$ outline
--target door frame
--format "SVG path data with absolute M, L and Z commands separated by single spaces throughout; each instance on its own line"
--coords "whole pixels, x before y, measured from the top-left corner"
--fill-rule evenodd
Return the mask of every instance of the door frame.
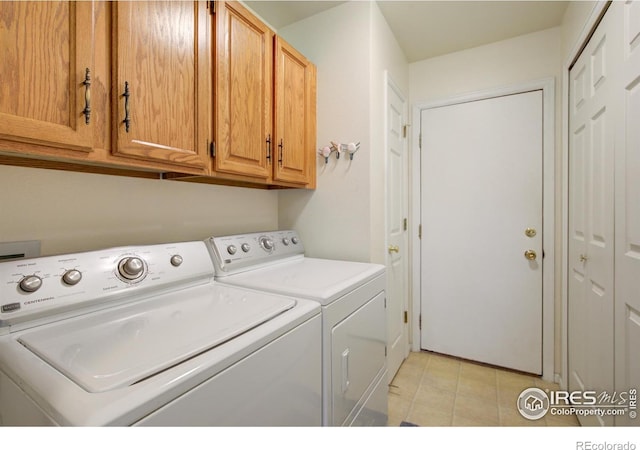
M 556 382 L 555 371 L 555 256 L 555 77 L 549 77 L 538 80 L 464 94 L 426 103 L 417 103 L 413 107 L 411 134 L 412 139 L 411 166 L 411 221 L 410 248 L 420 248 L 419 230 L 421 213 L 421 151 L 419 147 L 422 110 L 458 104 L 539 90 L 543 92 L 543 239 L 544 258 L 542 266 L 542 305 L 543 309 L 542 320 L 542 379 Z M 421 300 L 421 253 L 417 251 L 412 254 L 411 268 L 412 280 L 412 351 L 420 351 L 420 334 L 419 323 Z
M 568 72 L 580 55 L 600 21 L 608 5 L 608 0 L 599 0 L 594 5 L 590 15 L 587 19 L 580 34 L 577 38 L 573 47 L 563 65 L 562 80 L 562 124 L 561 128 L 562 138 L 561 148 L 562 154 L 562 220 L 562 278 L 561 303 L 562 316 L 561 337 L 561 352 L 562 360 L 558 383 L 563 390 L 568 389 L 569 370 L 568 365 L 568 278 L 569 264 L 568 260 L 569 240 L 569 120 L 570 107 L 569 90 L 570 77 Z

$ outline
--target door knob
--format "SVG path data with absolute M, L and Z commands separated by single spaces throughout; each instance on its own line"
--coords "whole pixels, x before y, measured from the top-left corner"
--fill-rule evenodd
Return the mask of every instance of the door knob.
M 588 258 L 586 255 L 582 254 L 581 254 L 579 258 L 579 259 L 581 262 L 585 262 L 589 259 Z
M 537 256 L 537 253 L 533 250 L 528 250 L 526 251 L 525 251 L 524 255 L 526 259 L 532 261 L 536 260 Z
M 537 233 L 535 229 L 533 228 L 527 228 L 525 231 L 525 235 L 528 237 L 532 238 L 532 237 L 536 236 Z
M 391 253 L 399 253 L 399 247 L 397 246 L 390 245 L 388 248 L 388 252 Z

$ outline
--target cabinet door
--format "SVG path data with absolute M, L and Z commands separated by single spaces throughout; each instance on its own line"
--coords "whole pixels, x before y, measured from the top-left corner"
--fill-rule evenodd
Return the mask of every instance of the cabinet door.
M 308 61 L 298 52 L 281 38 L 275 37 L 275 106 L 274 110 L 275 130 L 276 161 L 273 180 L 315 186 L 315 143 L 316 135 L 315 131 L 316 111 L 315 107 L 316 97 L 316 67 Z
M 92 26 L 92 2 L 82 2 L 0 1 L 0 139 L 90 152 L 92 145 L 92 118 L 84 114 L 86 101 L 90 101 L 90 92 L 85 93 L 90 86 L 84 84 L 87 69 L 92 70 L 93 31 Z
M 204 171 L 208 164 L 207 139 L 208 86 L 207 25 L 207 8 L 205 2 L 132 1 L 113 2 L 114 56 L 114 80 L 112 91 L 114 119 L 113 128 L 115 154 L 149 161 L 166 163 L 170 167 L 186 170 Z
M 238 175 L 244 175 L 268 181 L 271 177 L 271 128 L 273 32 L 237 2 L 217 1 L 216 6 L 215 17 L 215 59 L 214 130 L 216 155 L 214 161 L 214 171 Z

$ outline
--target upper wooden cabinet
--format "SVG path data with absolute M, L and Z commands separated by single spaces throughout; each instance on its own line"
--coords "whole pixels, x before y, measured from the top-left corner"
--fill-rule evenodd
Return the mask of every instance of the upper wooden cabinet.
M 216 1 L 215 6 L 215 35 L 214 56 L 215 60 L 214 81 L 215 91 L 213 96 L 215 157 L 213 164 L 214 172 L 251 176 L 268 183 L 271 178 L 272 146 L 272 105 L 273 31 L 237 2 Z
M 51 146 L 86 152 L 92 151 L 92 126 L 96 118 L 91 116 L 91 80 L 93 65 L 93 32 L 92 3 L 69 1 L 46 2 L 0 1 L 0 137 L 5 145 L 12 142 Z
M 294 187 L 315 188 L 315 67 L 237 1 L 14 1 L 0 1 L 0 163 L 146 176 L 154 172 L 182 180 L 259 187 Z
M 213 175 L 229 174 L 257 182 L 281 186 L 315 188 L 316 80 L 315 66 L 279 37 L 275 37 L 269 27 L 236 1 L 216 1 L 215 20 L 214 129 L 215 155 L 213 162 Z
M 208 164 L 208 106 L 210 102 L 209 85 L 207 4 L 203 2 L 137 1 L 113 1 L 113 37 L 114 59 L 112 93 L 112 112 L 113 154 L 148 161 L 161 162 L 178 168 L 207 170 Z
M 315 187 L 315 167 L 316 155 L 314 150 L 316 137 L 316 68 L 302 55 L 280 37 L 275 37 L 275 71 L 274 96 L 275 100 L 274 115 L 274 139 L 277 150 L 277 160 L 274 166 L 274 181 L 288 182 L 306 185 L 311 188 Z

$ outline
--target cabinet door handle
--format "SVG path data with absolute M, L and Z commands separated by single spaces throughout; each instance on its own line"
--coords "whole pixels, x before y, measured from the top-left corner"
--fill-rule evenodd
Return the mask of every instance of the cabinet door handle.
M 267 154 L 266 158 L 269 164 L 271 164 L 271 138 L 270 134 L 269 134 L 266 141 L 267 145 Z
M 85 78 L 82 84 L 85 86 L 85 107 L 83 111 L 85 118 L 85 123 L 90 125 L 91 103 L 91 93 L 90 89 L 91 83 L 90 73 L 90 69 L 86 67 Z
M 279 159 L 278 161 L 280 166 L 282 167 L 283 159 L 283 139 L 281 139 L 279 146 L 278 144 L 279 150 Z
M 125 125 L 125 131 L 128 133 L 130 130 L 130 124 L 131 120 L 130 115 L 130 110 L 129 99 L 130 95 L 129 84 L 126 80 L 125 82 L 125 89 L 123 95 L 125 98 L 125 117 L 123 121 Z

